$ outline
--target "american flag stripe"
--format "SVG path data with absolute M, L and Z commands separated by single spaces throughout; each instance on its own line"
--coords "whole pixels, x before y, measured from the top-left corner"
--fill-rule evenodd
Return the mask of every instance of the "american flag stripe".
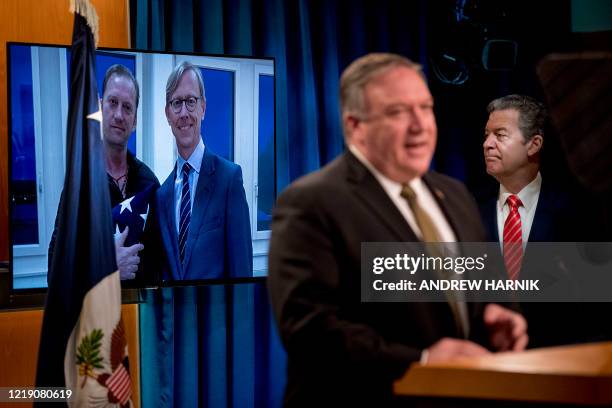
M 119 401 L 122 405 L 126 403 L 131 396 L 132 391 L 131 388 L 131 379 L 124 365 L 120 364 L 118 368 L 113 373 L 109 378 L 106 384 L 107 384 L 108 388 L 112 393 Z

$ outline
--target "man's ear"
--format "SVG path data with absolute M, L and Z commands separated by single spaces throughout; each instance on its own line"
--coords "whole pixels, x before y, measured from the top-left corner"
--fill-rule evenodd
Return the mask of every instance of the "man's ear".
M 137 108 L 135 114 L 134 122 L 132 130 L 132 132 L 136 130 L 137 124 L 137 119 L 138 115 Z
M 354 115 L 349 113 L 345 113 L 342 118 L 343 120 L 343 126 L 347 137 L 350 138 L 355 132 L 361 123 L 361 121 L 358 117 Z
M 534 135 L 528 143 L 529 143 L 528 151 L 527 152 L 529 156 L 533 156 L 536 154 L 540 152 L 543 146 L 543 138 L 541 135 L 537 134 L 538 135 Z

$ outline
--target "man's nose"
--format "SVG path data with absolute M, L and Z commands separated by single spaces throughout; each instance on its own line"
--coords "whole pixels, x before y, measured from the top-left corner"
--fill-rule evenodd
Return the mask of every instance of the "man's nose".
M 113 113 L 113 117 L 115 120 L 122 121 L 124 116 L 123 113 L 122 109 L 120 107 L 116 109 L 115 109 Z
M 424 117 L 424 113 L 417 109 L 410 109 L 408 115 L 410 121 L 409 128 L 410 132 L 415 133 L 420 133 L 423 129 L 423 124 L 425 119 Z
M 180 117 L 187 117 L 189 113 L 189 112 L 186 105 L 186 101 L 183 101 L 181 105 L 181 108 L 178 114 L 179 114 Z
M 495 146 L 495 141 L 493 136 L 489 134 L 488 136 L 487 134 L 483 143 L 483 148 L 486 150 L 490 148 L 494 148 Z

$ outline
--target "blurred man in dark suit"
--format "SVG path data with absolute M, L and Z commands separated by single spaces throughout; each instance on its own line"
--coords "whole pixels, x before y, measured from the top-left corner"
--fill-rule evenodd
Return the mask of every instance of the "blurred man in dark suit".
M 273 217 L 269 259 L 269 288 L 271 301 L 288 356 L 288 381 L 285 397 L 286 406 L 385 406 L 397 402 L 392 393 L 392 382 L 404 374 L 411 363 L 441 361 L 460 356 L 475 356 L 488 353 L 487 347 L 496 350 L 522 350 L 528 341 L 523 317 L 500 306 L 457 303 L 360 303 L 361 244 L 365 242 L 456 241 L 483 241 L 485 236 L 474 200 L 460 182 L 428 170 L 438 137 L 432 98 L 419 65 L 395 54 L 371 54 L 354 61 L 342 74 L 340 91 L 342 118 L 348 151 L 320 170 L 304 177 L 289 186 L 278 199 Z

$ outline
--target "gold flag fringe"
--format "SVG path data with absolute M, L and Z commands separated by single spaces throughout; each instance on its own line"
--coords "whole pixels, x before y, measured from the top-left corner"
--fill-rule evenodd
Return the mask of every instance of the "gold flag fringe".
M 91 30 L 94 38 L 96 48 L 98 43 L 99 37 L 99 30 L 98 17 L 94 6 L 87 0 L 70 0 L 70 12 L 77 13 L 86 19 L 87 23 Z

